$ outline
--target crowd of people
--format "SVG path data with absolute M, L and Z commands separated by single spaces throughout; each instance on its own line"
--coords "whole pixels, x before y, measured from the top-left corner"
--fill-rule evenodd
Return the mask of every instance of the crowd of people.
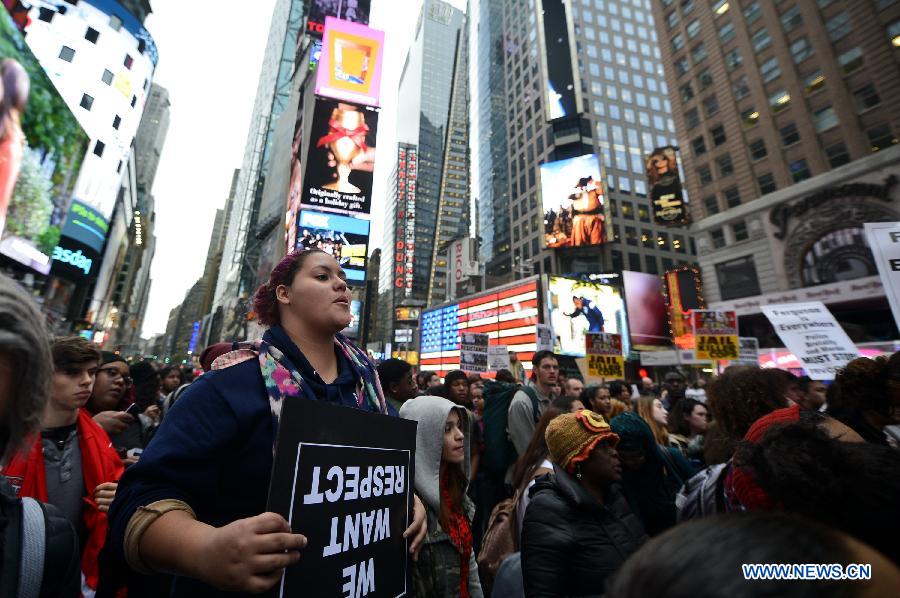
M 415 595 L 422 597 L 892 595 L 900 585 L 900 459 L 895 427 L 900 421 L 900 355 L 853 359 L 828 385 L 780 370 L 732 365 L 706 383 L 670 370 L 657 385 L 651 378 L 594 385 L 563 373 L 553 352 L 535 352 L 529 374 L 518 360 L 489 378 L 456 370 L 440 376 L 394 358 L 377 363 L 339 333 L 350 321 L 349 294 L 341 266 L 325 251 L 311 250 L 287 255 L 255 294 L 254 311 L 267 329 L 262 339 L 209 346 L 200 357 L 201 372 L 144 361 L 129 362 L 77 336 L 49 338 L 37 305 L 15 282 L 0 275 L 0 534 L 0 596 L 222 596 L 269 592 L 310 543 L 280 515 L 265 511 L 275 443 L 283 402 L 303 398 L 417 421 L 415 492 L 407 537 Z M 871 563 L 871 580 L 746 581 L 740 567 L 747 563 Z M 31 567 L 33 521 L 41 523 L 40 568 Z

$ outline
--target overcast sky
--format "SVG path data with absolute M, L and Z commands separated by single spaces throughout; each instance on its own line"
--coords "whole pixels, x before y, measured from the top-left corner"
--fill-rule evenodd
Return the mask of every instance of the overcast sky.
M 156 251 L 151 271 L 153 280 L 143 331 L 145 337 L 165 331 L 169 311 L 182 302 L 187 291 L 202 274 L 216 209 L 223 207 L 229 191 L 233 170 L 241 165 L 257 85 L 275 0 L 254 0 L 252 7 L 237 0 L 152 0 L 154 13 L 145 21 L 159 48 L 160 60 L 153 80 L 170 91 L 170 126 L 153 189 L 156 205 Z M 386 31 L 382 92 L 382 112 L 379 120 L 373 214 L 381 213 L 385 199 L 385 175 L 390 171 L 396 143 L 396 97 L 400 74 L 422 0 L 373 0 L 370 26 Z M 369 251 L 381 245 L 382 222 L 374 217 Z M 466 0 L 450 0 L 452 4 L 464 10 Z

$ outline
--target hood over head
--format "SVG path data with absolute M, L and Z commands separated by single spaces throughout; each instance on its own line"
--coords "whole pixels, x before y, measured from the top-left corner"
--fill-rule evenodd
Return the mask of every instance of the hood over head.
M 463 465 L 463 471 L 467 480 L 470 472 L 471 438 L 471 421 L 468 410 L 442 397 L 430 396 L 422 396 L 405 402 L 399 412 L 401 417 L 418 422 L 415 467 L 415 482 L 416 490 L 427 506 L 436 511 L 440 512 L 440 468 L 444 437 L 444 427 L 451 410 L 457 410 L 465 437 L 465 459 Z

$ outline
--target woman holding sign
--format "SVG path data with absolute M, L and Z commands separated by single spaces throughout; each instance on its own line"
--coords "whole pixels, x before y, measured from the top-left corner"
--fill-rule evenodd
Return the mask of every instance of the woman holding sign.
M 141 573 L 167 573 L 176 575 L 171 596 L 220 596 L 227 592 L 259 593 L 276 585 L 286 567 L 299 560 L 308 540 L 293 532 L 283 516 L 266 511 L 276 434 L 284 400 L 309 399 L 387 414 L 388 410 L 372 361 L 338 332 L 351 323 L 350 298 L 343 270 L 334 258 L 319 249 L 290 253 L 276 266 L 253 300 L 260 322 L 269 326 L 261 341 L 240 344 L 239 349 L 217 359 L 211 372 L 201 377 L 182 394 L 139 462 L 126 472 L 111 510 L 107 565 L 114 571 L 129 570 Z M 411 539 L 410 551 L 415 557 L 426 533 L 424 507 L 416 497 L 413 523 L 403 536 Z M 108 588 L 126 580 L 105 580 Z

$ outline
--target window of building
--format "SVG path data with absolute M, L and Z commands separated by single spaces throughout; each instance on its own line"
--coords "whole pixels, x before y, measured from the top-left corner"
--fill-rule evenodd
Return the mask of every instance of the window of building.
M 667 250 L 669 241 L 668 234 L 664 232 L 659 232 L 656 241 L 658 249 Z
M 694 156 L 699 156 L 707 152 L 705 141 L 703 136 L 699 136 L 691 141 L 691 145 Z
M 130 70 L 132 68 L 134 60 L 133 59 L 129 54 L 126 54 L 123 62 L 124 66 Z
M 91 27 L 88 27 L 85 34 L 85 39 L 90 42 L 96 44 L 99 38 L 99 31 Z
M 773 174 L 769 172 L 770 173 L 765 173 L 757 177 L 757 183 L 760 191 L 760 195 L 764 195 L 773 192 L 777 190 L 777 185 Z
M 113 73 L 107 69 L 105 69 L 101 77 L 102 82 L 107 85 L 111 85 L 113 80 Z
M 110 28 L 115 31 L 119 31 L 123 25 L 123 21 L 118 16 L 114 15 L 110 15 L 109 24 Z
M 60 51 L 59 58 L 63 60 L 68 62 L 72 62 L 75 54 L 75 50 L 67 46 L 63 46 Z
M 720 108 L 716 95 L 711 95 L 703 100 L 704 111 L 707 117 L 712 117 L 718 113 Z
M 726 13 L 729 9 L 730 5 L 728 0 L 715 0 L 712 6 L 712 9 L 715 15 L 720 16 Z
M 700 29 L 700 24 L 699 19 L 695 19 L 689 23 L 686 28 L 688 39 L 692 39 L 696 37 L 699 33 Z
M 729 21 L 719 28 L 718 34 L 720 39 L 720 42 L 724 44 L 734 38 L 735 32 L 733 23 Z
M 741 118 L 744 128 L 750 128 L 754 126 L 758 123 L 760 115 L 756 109 L 751 107 L 741 112 Z
M 672 244 L 672 248 L 676 251 L 682 253 L 686 252 L 686 244 L 684 238 L 680 235 L 673 235 Z
M 700 73 L 697 78 L 700 90 L 704 90 L 709 87 L 713 84 L 713 77 L 709 67 Z
M 636 228 L 632 226 L 625 226 L 625 240 L 628 245 L 637 246 L 637 237 Z
M 650 215 L 648 207 L 644 205 L 638 205 L 637 211 L 638 213 L 638 217 L 641 222 L 650 222 Z
M 779 129 L 780 134 L 783 146 L 787 147 L 799 142 L 800 140 L 800 135 L 795 123 L 790 123 Z
M 749 239 L 749 235 L 745 221 L 739 221 L 731 225 L 733 237 L 736 242 L 745 241 Z
M 683 102 L 687 102 L 691 100 L 694 96 L 694 92 L 692 86 L 693 85 L 689 82 L 679 87 L 681 96 Z
M 622 217 L 629 219 L 633 219 L 634 215 L 633 204 L 628 201 L 623 201 L 621 205 L 621 213 Z
M 644 258 L 646 266 L 644 271 L 649 274 L 659 274 L 656 257 L 653 255 L 645 255 Z
M 713 180 L 712 174 L 709 166 L 705 165 L 697 168 L 697 174 L 700 185 L 710 184 Z
M 713 141 L 714 146 L 719 146 L 726 142 L 726 137 L 725 130 L 723 125 L 718 125 L 710 130 L 711 137 Z
M 820 9 L 823 9 L 827 7 L 832 4 L 835 0 L 816 0 L 817 4 Z
M 849 163 L 850 159 L 849 153 L 846 146 L 842 141 L 825 148 L 825 152 L 829 162 L 829 164 L 832 168 L 836 168 L 842 165 Z
M 682 12 L 685 16 L 689 15 L 694 9 L 694 0 L 683 0 L 681 4 L 681 8 Z
M 667 27 L 670 30 L 676 26 L 677 26 L 680 21 L 679 11 L 675 10 L 666 15 L 665 19 Z
M 887 30 L 889 39 L 894 47 L 900 47 L 900 19 L 889 24 Z
M 727 207 L 732 208 L 738 207 L 741 203 L 741 198 L 739 190 L 736 186 L 732 186 L 724 191 L 723 193 Z
M 700 62 L 706 58 L 707 54 L 704 43 L 702 42 L 694 47 L 691 51 L 691 56 L 694 63 L 696 64 Z
M 673 52 L 678 52 L 684 48 L 685 44 L 684 38 L 681 34 L 677 34 L 670 40 L 670 44 Z
M 684 57 L 675 61 L 675 66 L 676 72 L 678 76 L 682 76 L 688 72 L 690 68 L 688 58 Z
M 38 14 L 38 20 L 49 23 L 52 22 L 53 18 L 57 13 L 52 8 L 40 7 Z
M 817 132 L 822 132 L 830 129 L 838 125 L 839 121 L 837 115 L 831 106 L 828 106 L 813 113 L 814 120 Z
M 740 100 L 746 97 L 750 94 L 748 75 L 744 74 L 738 80 L 734 81 L 732 85 L 734 94 L 736 100 Z
M 777 58 L 773 57 L 763 63 L 760 67 L 760 72 L 764 83 L 768 83 L 781 75 L 781 70 Z
M 809 96 L 824 88 L 825 82 L 826 80 L 820 69 L 807 76 L 803 79 L 805 92 Z
M 133 109 L 136 106 L 137 100 L 136 96 L 133 95 L 130 104 Z
M 83 94 L 80 103 L 80 107 L 85 109 L 89 111 L 91 110 L 94 99 L 93 97 L 87 94 Z
M 643 229 L 641 232 L 641 246 L 648 248 L 653 248 L 653 243 L 652 234 L 650 230 Z
M 752 255 L 716 264 L 716 276 L 722 300 L 731 300 L 760 295 L 761 292 L 753 257 Z
M 802 24 L 803 20 L 798 5 L 794 5 L 786 10 L 781 16 L 781 20 L 785 33 L 787 33 L 793 30 Z
M 849 14 L 845 11 L 840 12 L 828 20 L 825 23 L 830 39 L 834 42 L 840 40 L 850 32 L 852 28 L 850 22 Z
M 694 108 L 687 111 L 684 116 L 686 126 L 688 130 L 692 129 L 698 125 L 700 121 L 698 109 Z
M 773 112 L 779 112 L 787 108 L 790 103 L 791 97 L 787 90 L 782 89 L 777 91 L 769 96 L 769 103 L 773 110 Z
M 750 4 L 744 9 L 744 16 L 746 24 L 749 25 L 757 20 L 761 15 L 761 10 L 759 1 L 755 1 Z
M 116 115 L 113 120 L 113 125 L 112 123 L 113 128 L 118 130 L 121 123 L 121 117 L 118 115 Z
M 710 216 L 716 214 L 720 211 L 717 197 L 715 195 L 704 197 L 703 203 L 707 216 Z
M 790 51 L 796 64 L 800 63 L 813 54 L 813 50 L 806 37 L 802 37 L 790 44 Z
M 864 62 L 864 57 L 860 48 L 856 46 L 839 55 L 838 57 L 838 61 L 841 66 L 844 73 L 848 74 L 856 70 L 862 66 Z
M 875 152 L 895 144 L 898 142 L 889 125 L 885 124 L 882 124 L 869 129 L 866 132 L 872 151 Z
M 767 151 L 764 140 L 761 138 L 755 140 L 751 142 L 749 147 L 752 160 L 756 161 L 765 158 L 767 155 Z
M 629 269 L 633 271 L 641 271 L 641 262 L 640 255 L 633 253 L 629 253 L 628 255 Z
M 858 112 L 862 112 L 867 110 L 880 104 L 880 98 L 873 84 L 869 84 L 853 92 L 854 100 Z
M 725 177 L 731 175 L 734 171 L 732 160 L 729 153 L 724 155 L 716 158 L 716 162 L 720 177 Z
M 810 178 L 811 174 L 807 163 L 805 159 L 800 159 L 789 164 L 789 168 L 792 178 L 795 183 Z
M 99 157 L 102 157 L 105 148 L 105 144 L 101 141 L 97 140 L 93 149 L 93 153 Z
M 726 243 L 725 239 L 724 230 L 721 228 L 710 230 L 710 237 L 713 248 L 717 249 L 725 247 Z
M 758 31 L 751 36 L 751 44 L 755 52 L 760 52 L 771 45 L 771 38 L 767 29 L 763 28 Z
M 742 56 L 738 47 L 733 49 L 725 54 L 725 62 L 727 67 L 730 72 L 741 66 L 743 61 Z

